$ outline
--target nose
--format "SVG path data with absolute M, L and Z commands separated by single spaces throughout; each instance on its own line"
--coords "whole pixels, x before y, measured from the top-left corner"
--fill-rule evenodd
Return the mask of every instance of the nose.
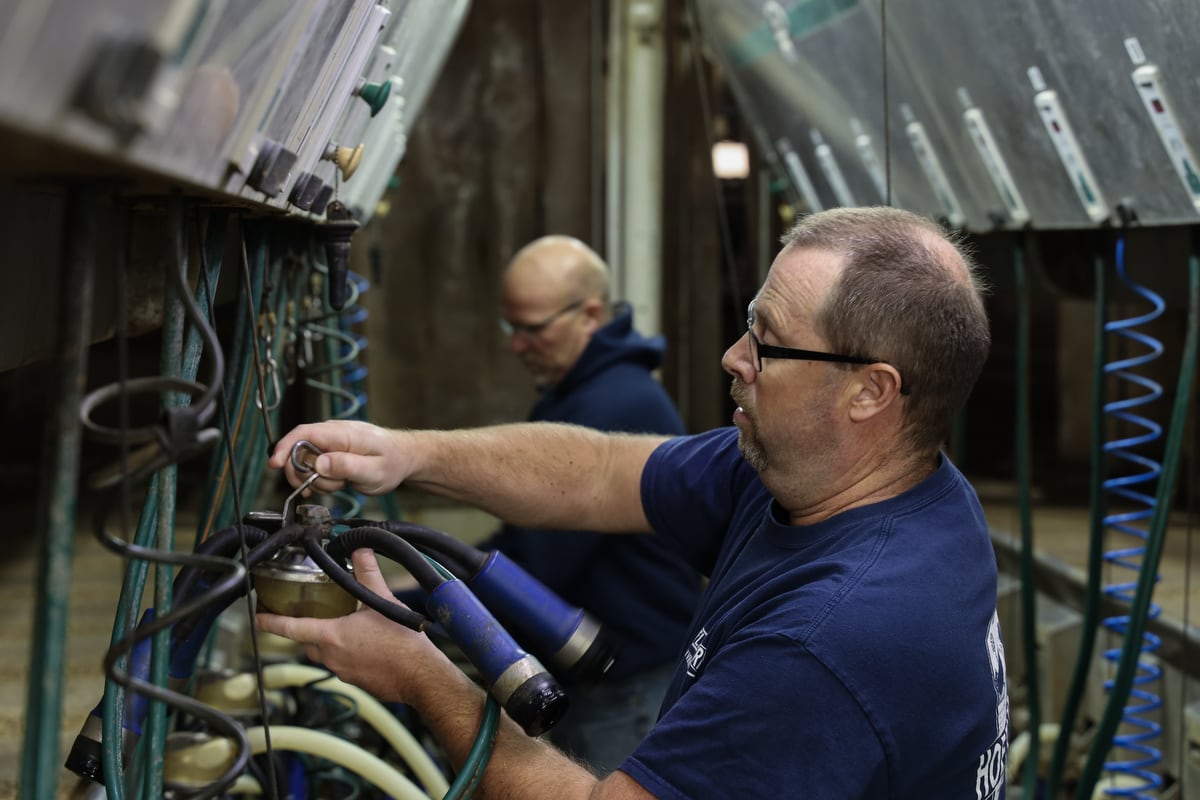
M 531 341 L 525 336 L 520 333 L 515 333 L 509 337 L 509 351 L 515 355 L 519 355 L 529 350 L 532 345 Z
M 722 368 L 729 374 L 737 378 L 744 384 L 752 383 L 756 379 L 757 372 L 751 358 L 748 334 L 744 334 L 725 351 L 721 361 Z

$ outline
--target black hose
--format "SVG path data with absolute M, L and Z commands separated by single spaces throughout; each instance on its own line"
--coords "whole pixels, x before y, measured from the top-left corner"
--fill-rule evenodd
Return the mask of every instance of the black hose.
M 232 556 L 240 549 L 241 537 L 239 526 L 235 525 L 217 532 L 196 545 L 193 552 L 211 555 Z M 194 589 L 196 581 L 202 577 L 212 575 L 192 565 L 187 565 L 180 570 L 175 580 L 173 593 L 176 598 L 189 596 Z M 245 524 L 240 526 L 245 532 L 247 542 L 254 546 L 261 544 L 269 535 L 266 530 Z
M 379 527 L 357 527 L 344 532 L 333 539 L 327 547 L 328 554 L 333 558 L 348 559 L 350 554 L 359 548 L 371 548 L 403 566 L 409 571 L 426 592 L 431 592 L 447 580 L 410 542 L 393 532 Z
M 405 540 L 421 550 L 441 555 L 447 567 L 459 577 L 464 580 L 477 574 L 486 565 L 488 553 L 465 543 L 447 533 L 418 524 L 409 522 L 386 520 L 380 521 L 352 518 L 351 519 L 335 520 L 335 524 L 343 524 L 352 528 L 371 527 L 380 528 Z M 466 572 L 466 577 L 459 575 L 454 566 Z
M 341 562 L 329 555 L 322 546 L 320 526 L 311 526 L 302 540 L 305 550 L 311 559 L 338 585 L 365 605 L 397 623 L 417 631 L 424 631 L 430 624 L 429 618 L 399 603 L 382 597 L 359 583 Z
M 215 591 L 209 595 L 205 604 L 194 613 L 189 613 L 172 628 L 172 639 L 177 642 L 186 640 L 194 633 L 199 624 L 207 619 L 213 618 L 246 592 L 246 585 L 244 581 L 235 585 L 222 585 L 221 591 Z M 287 546 L 296 542 L 304 532 L 304 527 L 293 523 L 266 537 L 253 548 L 246 557 L 245 566 L 247 570 L 266 560 Z
M 231 593 L 235 597 L 243 583 L 245 568 L 232 559 L 196 553 L 177 553 L 149 548 L 123 541 L 110 535 L 105 528 L 105 521 L 114 499 L 111 495 L 104 499 L 96 519 L 96 535 L 103 544 L 126 558 L 136 558 L 169 564 L 191 566 L 213 572 L 224 571 L 223 579 L 195 597 L 175 605 L 170 612 L 136 628 L 123 638 L 111 645 L 103 660 L 103 667 L 106 677 L 124 688 L 206 721 L 213 730 L 221 732 L 236 744 L 237 756 L 234 763 L 221 779 L 189 798 L 207 798 L 216 796 L 229 787 L 244 768 L 249 758 L 249 745 L 244 729 L 231 717 L 187 696 L 137 677 L 121 669 L 122 660 L 141 641 L 183 620 L 205 618 L 215 599 Z

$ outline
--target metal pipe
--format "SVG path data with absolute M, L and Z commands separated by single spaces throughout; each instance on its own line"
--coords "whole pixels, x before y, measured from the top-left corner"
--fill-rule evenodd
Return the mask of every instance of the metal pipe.
M 63 228 L 67 244 L 61 267 L 56 364 L 51 390 L 53 410 L 47 425 L 38 500 L 39 566 L 33 624 L 34 637 L 30 661 L 22 767 L 21 795 L 28 798 L 55 797 L 60 770 L 59 745 L 64 652 L 75 529 L 82 425 L 79 414 L 86 377 L 87 351 L 91 333 L 94 275 L 99 225 L 96 187 L 72 186 L 66 191 Z
M 618 262 L 624 275 L 625 297 L 634 308 L 639 329 L 650 336 L 661 332 L 663 142 L 665 74 L 666 61 L 664 40 L 665 10 L 663 0 L 627 0 L 624 11 L 623 40 L 625 107 L 623 117 L 624 159 L 613 167 L 622 171 L 623 248 Z
M 160 374 L 177 379 L 183 376 L 182 365 L 185 337 L 185 314 L 182 299 L 174 281 L 166 281 L 164 301 L 164 320 L 160 358 Z M 175 513 L 178 468 L 172 463 L 159 471 L 156 548 L 165 552 L 173 552 L 175 548 Z M 172 192 L 167 207 L 171 250 L 168 268 L 187 276 L 186 218 L 183 197 L 177 192 Z M 144 736 L 150 766 L 161 764 L 165 755 L 165 744 L 168 731 L 166 704 L 151 699 Z M 150 680 L 156 685 L 167 686 L 170 654 L 170 634 L 167 629 L 154 634 Z M 164 613 L 172 605 L 173 566 L 159 562 L 155 568 L 155 608 Z M 147 797 L 161 796 L 163 784 L 162 771 L 156 766 L 147 770 L 143 778 Z M 164 408 L 187 403 L 191 399 L 183 393 L 167 393 L 163 397 Z
M 611 268 L 613 298 L 626 298 L 624 251 L 624 209 L 622 204 L 624 180 L 623 161 L 625 102 L 625 73 L 624 54 L 625 46 L 623 34 L 624 2 L 609 3 L 608 58 L 608 75 L 606 155 L 607 166 L 605 195 L 606 209 L 605 220 L 606 226 L 604 255 Z

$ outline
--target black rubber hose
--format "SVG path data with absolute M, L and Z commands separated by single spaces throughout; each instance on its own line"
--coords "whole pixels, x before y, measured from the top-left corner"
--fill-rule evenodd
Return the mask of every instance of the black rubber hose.
M 335 520 L 335 524 L 343 524 L 353 528 L 371 527 L 379 528 L 402 538 L 421 550 L 440 554 L 449 569 L 455 566 L 466 572 L 467 577 L 471 577 L 478 573 L 486 564 L 488 553 L 465 543 L 447 533 L 415 523 L 389 520 L 377 521 L 355 518 L 350 519 Z M 456 577 L 464 578 L 456 573 Z
M 394 532 L 378 527 L 369 526 L 353 528 L 338 535 L 327 545 L 326 552 L 334 559 L 348 560 L 351 553 L 360 548 L 370 548 L 384 555 L 407 569 L 426 592 L 431 592 L 446 581 L 445 577 L 434 567 L 416 547 Z
M 244 595 L 246 590 L 244 582 L 236 585 L 228 586 L 208 597 L 209 601 L 204 607 L 180 620 L 172 629 L 172 639 L 177 642 L 186 640 L 193 634 L 200 623 L 211 618 L 225 609 L 237 598 Z M 305 528 L 297 524 L 292 524 L 266 537 L 249 552 L 245 565 L 247 569 L 251 568 L 273 556 L 284 547 L 294 543 L 303 535 Z M 188 598 L 177 598 L 176 603 L 184 603 Z
M 359 583 L 344 565 L 326 552 L 321 543 L 321 530 L 319 526 L 313 526 L 307 530 L 302 543 L 309 556 L 332 580 L 365 605 L 399 624 L 417 631 L 424 631 L 431 623 L 428 617 L 416 612 L 401 604 L 382 597 Z M 393 540 L 397 539 L 384 531 L 384 535 Z
M 220 530 L 196 545 L 193 552 L 211 555 L 234 556 L 240 547 L 241 537 L 238 525 Z M 195 582 L 202 577 L 213 574 L 202 570 L 193 565 L 187 565 L 179 571 L 174 584 L 173 595 L 177 597 L 188 597 L 194 590 Z M 264 529 L 248 525 L 242 525 L 248 543 L 253 547 L 262 543 L 269 535 Z

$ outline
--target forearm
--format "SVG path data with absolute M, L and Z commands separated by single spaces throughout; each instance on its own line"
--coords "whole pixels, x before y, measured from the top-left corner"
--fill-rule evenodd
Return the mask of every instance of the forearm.
M 390 430 L 354 419 L 299 425 L 279 440 L 268 465 L 284 469 L 292 486 L 302 485 L 314 468 L 318 476 L 309 491 L 331 492 L 349 485 L 366 494 L 381 494 L 403 483 L 481 508 L 509 522 L 527 527 L 629 532 L 650 530 L 642 510 L 640 490 L 641 471 L 653 450 L 667 438 L 659 435 L 609 434 L 578 426 L 555 423 L 524 423 L 458 431 Z M 302 440 L 322 453 L 298 468 L 290 456 Z
M 480 730 L 487 697 L 426 635 L 400 626 L 365 606 L 352 614 L 334 619 L 301 618 L 262 613 L 255 615 L 258 629 L 300 642 L 308 659 L 324 665 L 346 682 L 358 686 L 381 700 L 404 703 L 413 707 L 446 750 L 457 770 L 462 768 Z M 499 725 L 483 777 L 484 796 L 494 798 L 544 798 L 551 800 L 590 798 L 597 800 L 644 800 L 650 796 L 629 777 L 617 771 L 602 782 L 544 742 L 529 738 L 504 712 L 499 712 Z M 391 596 L 373 551 L 359 548 L 351 554 L 356 576 L 364 586 L 383 597 Z
M 590 797 L 599 780 L 587 770 L 545 742 L 528 736 L 502 711 L 479 791 L 472 796 L 494 800 L 546 798 L 550 800 L 567 800 Z M 413 704 L 425 724 L 445 750 L 457 771 L 461 769 L 482 728 L 485 711 L 486 695 L 466 676 L 457 671 L 423 687 Z
M 412 457 L 412 470 L 404 483 L 478 507 L 514 524 L 539 528 L 571 528 L 614 531 L 649 531 L 642 509 L 640 495 L 641 470 L 650 454 L 666 437 L 603 434 L 580 426 L 545 423 L 524 423 L 477 429 L 453 431 L 396 431 L 397 447 Z

